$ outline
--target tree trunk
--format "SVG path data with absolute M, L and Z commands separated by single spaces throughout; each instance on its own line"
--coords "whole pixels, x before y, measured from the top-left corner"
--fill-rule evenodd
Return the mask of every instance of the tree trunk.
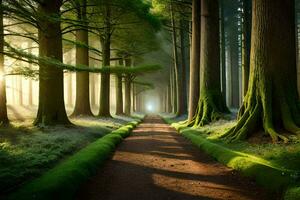
M 196 111 L 199 97 L 200 87 L 200 57 L 199 59 L 200 53 L 200 43 L 201 21 L 201 1 L 199 0 L 193 0 L 192 13 L 192 32 L 191 53 L 190 74 L 189 99 L 189 106 L 188 121 L 190 122 L 192 121 Z
M 47 125 L 66 124 L 70 124 L 66 112 L 64 102 L 63 72 L 63 70 L 57 68 L 51 64 L 40 61 L 39 66 L 39 103 L 37 116 L 34 123 L 36 125 Z M 38 19 L 39 28 L 38 32 L 39 38 L 39 56 L 43 57 L 47 57 L 62 62 L 62 42 L 61 25 L 59 20 L 54 20 L 51 18 L 47 18 L 43 17 Z M 60 16 L 60 8 L 62 4 L 62 0 L 55 0 L 53 1 L 46 1 L 40 4 L 38 11 L 42 16 Z
M 228 111 L 221 92 L 220 73 L 220 57 L 219 34 L 219 6 L 218 1 L 202 0 L 201 9 L 202 13 L 201 18 L 201 59 L 200 63 L 201 71 L 201 88 L 199 101 L 195 119 L 194 120 L 194 126 L 202 126 L 220 118 L 222 114 Z
M 7 109 L 6 90 L 6 82 L 4 74 L 5 74 L 4 67 L 4 54 L 2 53 L 4 50 L 4 36 L 3 17 L 3 11 L 4 10 L 0 9 L 0 93 L 1 93 L 0 98 L 0 124 L 6 126 L 9 122 L 7 114 Z M 0 0 L 1 6 L 2 4 L 2 0 Z
M 131 79 L 130 75 L 126 75 L 125 78 L 125 115 L 130 116 L 131 112 Z M 125 59 L 125 66 L 127 67 L 131 67 L 131 59 L 129 58 L 127 59 Z
M 73 106 L 73 83 L 72 72 L 68 72 L 68 91 L 67 102 L 68 106 Z
M 181 16 L 180 23 L 180 42 L 181 62 L 181 66 L 179 69 L 179 74 L 178 80 L 179 84 L 178 85 L 178 90 L 181 92 L 177 95 L 179 95 L 179 108 L 177 114 L 178 115 L 187 114 L 187 89 L 186 72 L 188 56 L 187 51 L 187 40 L 189 39 L 188 34 L 188 22 L 182 18 L 184 18 L 184 16 Z
M 172 113 L 172 104 L 171 95 L 171 91 L 170 80 L 167 87 L 167 113 Z
M 121 74 L 117 74 L 116 77 L 116 115 L 122 115 L 124 114 L 123 109 L 123 89 L 122 76 Z M 119 59 L 119 65 L 122 66 L 124 65 L 123 60 L 122 58 L 120 61 Z
M 82 45 L 89 45 L 88 32 L 88 27 L 87 29 L 88 24 L 86 11 L 87 7 L 87 3 L 86 0 L 84 0 L 80 3 L 80 7 L 78 9 L 79 13 L 77 13 L 78 15 L 78 19 L 77 19 L 81 24 L 83 29 L 77 30 L 76 33 L 76 42 L 81 44 L 80 45 L 76 44 L 76 65 L 79 66 L 89 66 L 89 49 Z M 90 100 L 89 77 L 89 73 L 87 72 L 76 72 L 76 101 L 74 110 L 72 116 L 93 116 L 90 105 Z
M 102 65 L 105 67 L 110 66 L 110 59 L 111 51 L 110 53 L 111 37 L 111 12 L 110 5 L 109 3 L 105 3 L 105 9 L 104 22 L 105 26 L 104 30 L 104 34 L 101 40 L 102 52 Z M 101 73 L 100 97 L 99 113 L 98 116 L 101 117 L 111 117 L 110 110 L 110 73 Z
M 135 112 L 136 112 L 136 90 L 135 85 L 136 84 L 132 83 L 132 111 Z
M 31 106 L 33 105 L 33 97 L 32 99 L 33 96 L 32 86 L 33 87 L 32 81 L 33 81 L 31 78 L 27 81 L 29 81 L 28 84 L 28 105 Z M 32 42 L 29 42 L 28 45 L 28 53 L 31 54 L 32 54 Z M 30 63 L 29 62 L 29 66 L 30 70 L 32 68 L 32 64 Z
M 240 103 L 239 92 L 240 94 L 239 83 L 239 55 L 238 38 L 238 34 L 237 21 L 231 28 L 229 32 L 229 44 L 230 58 L 229 56 L 231 67 L 230 66 L 231 80 L 231 99 L 230 106 L 234 108 L 238 108 Z
M 225 18 L 224 9 L 225 11 L 224 4 L 224 0 L 221 0 L 220 13 L 220 30 L 221 44 L 220 42 L 221 50 L 221 83 L 222 95 L 224 99 L 225 103 L 226 102 L 226 98 L 227 92 L 226 93 L 227 88 L 226 83 L 226 42 L 225 25 Z
M 295 42 L 294 1 L 268 0 L 253 0 L 253 6 L 252 32 L 249 88 L 245 98 L 244 103 L 239 113 L 239 119 L 237 125 L 223 136 L 233 140 L 244 139 L 257 130 L 263 128 L 267 134 L 269 134 L 275 143 L 279 138 L 287 142 L 287 138 L 275 131 L 284 129 L 295 134 L 300 134 L 300 112 L 297 88 Z
M 251 7 L 251 0 L 244 0 L 243 3 L 243 25 L 242 44 L 242 86 L 243 96 L 245 96 L 247 92 L 248 88 L 249 77 L 250 69 L 250 56 L 251 36 L 251 17 L 252 19 L 251 12 L 252 5 Z
M 173 52 L 174 73 L 174 80 L 173 78 L 174 86 L 174 112 L 177 116 L 182 114 L 181 105 L 181 95 L 182 95 L 180 90 L 182 86 L 181 81 L 179 81 L 179 69 L 178 60 L 177 41 L 177 37 L 175 19 L 174 12 L 174 8 L 171 2 L 170 10 L 171 18 L 172 34 Z
M 19 103 L 18 101 L 19 106 L 23 106 L 23 84 L 22 75 L 21 75 L 16 76 L 18 77 L 18 97 Z

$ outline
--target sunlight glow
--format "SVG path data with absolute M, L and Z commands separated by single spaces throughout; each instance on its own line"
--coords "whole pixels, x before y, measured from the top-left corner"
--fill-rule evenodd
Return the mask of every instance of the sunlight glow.
M 148 112 L 153 112 L 154 110 L 153 105 L 150 103 L 148 103 L 146 107 Z

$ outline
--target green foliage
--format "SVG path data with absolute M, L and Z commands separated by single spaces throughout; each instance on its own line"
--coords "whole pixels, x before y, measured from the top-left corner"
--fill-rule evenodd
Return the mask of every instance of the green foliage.
M 78 127 L 70 128 L 59 127 L 49 128 L 42 130 L 34 128 L 33 129 L 12 127 L 0 129 L 1 138 L 0 139 L 0 189 L 1 193 L 11 189 L 28 180 L 39 175 L 55 165 L 58 161 L 75 152 L 98 138 L 112 130 L 108 128 L 105 128 L 105 124 L 101 123 L 99 120 L 97 125 L 83 120 L 78 122 L 74 120 L 74 123 L 79 125 Z M 116 126 L 110 123 L 106 125 Z
M 63 63 L 59 61 L 52 58 L 46 57 L 35 56 L 35 55 L 28 53 L 22 50 L 17 49 L 6 43 L 7 48 L 9 48 L 9 52 L 5 53 L 8 54 L 12 57 L 16 57 L 22 56 L 24 60 L 25 58 L 27 62 L 37 64 L 42 63 L 57 67 L 57 68 L 64 69 L 70 71 L 84 71 L 92 73 L 100 73 L 123 74 L 127 74 L 135 76 L 140 75 L 144 73 L 148 73 L 156 71 L 161 69 L 161 67 L 162 66 L 153 64 L 154 65 L 143 65 L 127 68 L 129 67 L 120 66 L 116 66 L 112 67 L 108 66 L 102 67 L 91 67 L 80 65 L 75 66 Z M 20 74 L 25 75 L 28 77 L 36 77 L 38 74 L 38 70 L 36 70 L 26 67 L 17 67 L 12 69 L 10 74 Z
M 44 199 L 42 200 L 51 199 L 71 199 L 73 198 L 77 188 L 93 174 L 94 174 L 99 167 L 107 160 L 114 150 L 117 144 L 121 142 L 123 138 L 127 137 L 131 131 L 139 122 L 135 121 L 129 123 L 129 124 L 118 129 L 92 143 L 85 148 L 80 151 L 51 170 L 46 173 L 41 177 L 24 186 L 18 191 L 10 196 L 9 199 Z

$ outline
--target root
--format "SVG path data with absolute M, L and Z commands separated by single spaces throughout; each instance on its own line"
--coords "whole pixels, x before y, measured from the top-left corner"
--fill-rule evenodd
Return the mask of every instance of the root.
M 199 102 L 199 109 L 196 115 L 196 118 L 193 127 L 201 127 L 219 119 L 222 118 L 223 114 L 218 110 L 216 106 L 213 102 L 206 98 L 206 99 L 201 100 L 201 102 Z

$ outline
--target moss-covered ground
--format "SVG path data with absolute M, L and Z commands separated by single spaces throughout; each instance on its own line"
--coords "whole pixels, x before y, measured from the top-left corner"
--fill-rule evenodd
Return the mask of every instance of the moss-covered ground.
M 298 136 L 282 133 L 289 138 L 289 143 L 273 143 L 268 135 L 261 132 L 254 133 L 248 140 L 244 141 L 229 142 L 226 140 L 218 137 L 235 125 L 236 121 L 229 121 L 221 120 L 202 127 L 194 128 L 182 128 L 179 121 L 183 119 L 165 118 L 166 122 L 171 123 L 175 128 L 179 129 L 182 135 L 189 139 L 193 143 L 221 162 L 235 169 L 239 170 L 246 175 L 251 176 L 263 185 L 270 189 L 276 190 L 287 191 L 285 195 L 285 199 L 300 199 L 300 190 L 297 186 L 300 182 L 300 137 Z
M 69 127 L 58 126 L 52 127 L 41 127 L 39 128 L 32 126 L 32 121 L 12 122 L 9 128 L 0 128 L 0 197 L 12 191 L 49 170 L 73 154 L 86 146 L 96 140 L 134 119 L 127 118 L 109 119 L 81 118 L 79 119 L 71 119 L 75 126 Z
M 139 123 L 137 119 L 106 135 L 85 147 L 67 159 L 66 159 L 50 170 L 45 173 L 41 176 L 26 184 L 16 191 L 7 197 L 7 199 L 39 199 L 44 200 L 49 199 L 73 199 L 76 191 L 81 184 L 85 181 L 108 159 L 115 148 L 122 140 L 124 138 L 128 136 L 133 128 Z

